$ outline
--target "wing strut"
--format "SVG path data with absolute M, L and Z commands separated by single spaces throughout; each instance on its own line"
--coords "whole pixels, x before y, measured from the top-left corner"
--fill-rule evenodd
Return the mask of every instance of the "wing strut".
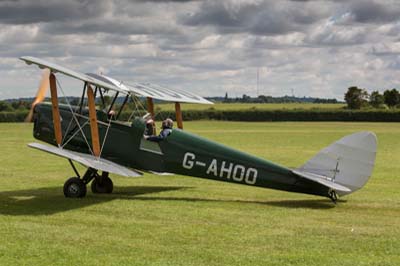
M 56 141 L 58 146 L 60 146 L 62 141 L 62 137 L 61 124 L 59 108 L 58 101 L 57 91 L 56 78 L 54 74 L 55 73 L 51 73 L 49 77 L 50 85 L 51 96 L 52 106 L 52 112 L 54 128 L 54 132 Z
M 154 120 L 155 119 L 154 106 L 153 98 L 149 97 L 147 97 L 146 100 L 147 102 L 146 103 L 147 111 L 151 114 L 151 118 Z M 156 132 L 156 127 L 153 127 L 153 135 L 154 135 L 158 134 Z
M 91 130 L 91 134 L 93 151 L 94 156 L 99 157 L 100 153 L 100 144 L 98 127 L 97 122 L 97 118 L 95 106 L 95 102 L 93 90 L 89 83 L 88 82 L 87 87 L 88 104 L 89 110 L 89 117 Z
M 183 129 L 183 122 L 181 109 L 180 104 L 179 102 L 175 102 L 175 107 L 176 119 L 178 128 Z

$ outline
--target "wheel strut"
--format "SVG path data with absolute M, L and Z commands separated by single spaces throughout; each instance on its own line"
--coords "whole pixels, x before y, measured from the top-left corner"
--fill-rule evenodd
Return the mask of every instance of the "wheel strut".
M 89 167 L 82 178 L 82 182 L 83 181 L 85 185 L 87 184 L 97 176 L 98 176 L 97 171 L 96 169 L 92 168 Z
M 76 175 L 76 176 L 80 178 L 79 172 L 77 170 L 72 160 L 70 159 L 68 159 L 69 162 Z
M 338 196 L 335 190 L 330 190 L 328 193 L 328 195 L 331 200 L 334 204 L 337 204 Z

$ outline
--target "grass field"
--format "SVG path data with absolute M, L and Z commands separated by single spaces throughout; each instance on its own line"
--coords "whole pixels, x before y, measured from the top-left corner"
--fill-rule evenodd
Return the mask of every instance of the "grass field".
M 346 106 L 346 104 L 324 104 L 302 103 L 270 103 L 266 104 L 254 103 L 216 103 L 212 105 L 206 105 L 192 104 L 182 103 L 182 110 L 203 110 L 213 108 L 216 110 L 246 110 L 255 108 L 259 110 L 282 110 L 286 109 L 288 110 L 299 109 L 303 109 L 307 110 L 312 109 L 338 109 L 342 108 Z M 156 106 L 157 110 L 161 110 L 170 111 L 174 110 L 174 104 L 168 103 L 158 103 L 154 106 Z
M 33 141 L 30 124 L 0 124 L 0 265 L 331 265 L 400 265 L 400 140 L 400 123 L 252 123 L 204 121 L 185 123 L 185 129 L 236 148 L 291 167 L 299 166 L 325 146 L 345 135 L 360 130 L 372 130 L 378 135 L 378 151 L 376 167 L 371 180 L 362 190 L 344 198 L 335 206 L 328 199 L 180 176 L 158 176 L 147 174 L 141 178 L 133 179 L 114 176 L 115 193 L 111 195 L 93 195 L 90 191 L 84 199 L 65 199 L 62 193 L 62 186 L 66 178 L 73 175 L 67 161 L 26 147 L 26 143 Z

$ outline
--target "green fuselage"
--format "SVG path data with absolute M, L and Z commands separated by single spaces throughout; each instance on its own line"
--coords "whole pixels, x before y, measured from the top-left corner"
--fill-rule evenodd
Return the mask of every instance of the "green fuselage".
M 124 166 L 140 170 L 172 173 L 221 181 L 237 183 L 248 185 L 324 196 L 328 196 L 329 189 L 319 184 L 297 176 L 288 168 L 273 163 L 178 129 L 173 129 L 171 134 L 165 139 L 157 143 L 144 139 L 145 124 L 142 118 L 137 118 L 130 124 L 113 121 L 109 121 L 103 112 L 98 111 L 98 123 L 100 139 L 100 143 L 104 142 L 101 157 Z M 65 106 L 60 106 L 60 112 L 62 120 L 63 143 L 70 140 L 63 148 L 84 153 L 90 153 L 87 143 L 91 144 L 91 136 L 87 116 L 87 110 L 82 110 L 82 116 L 78 116 L 79 123 L 83 129 L 84 138 L 71 114 L 70 110 Z M 45 142 L 55 145 L 51 105 L 44 103 L 35 106 L 34 137 Z M 107 132 L 109 122 L 111 126 Z

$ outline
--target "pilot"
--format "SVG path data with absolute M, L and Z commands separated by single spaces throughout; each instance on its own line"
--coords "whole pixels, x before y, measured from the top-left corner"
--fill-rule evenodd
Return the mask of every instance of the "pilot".
M 158 136 L 144 136 L 145 139 L 150 141 L 159 142 L 161 141 L 171 134 L 173 126 L 173 120 L 169 118 L 166 118 L 162 123 L 162 130 Z

